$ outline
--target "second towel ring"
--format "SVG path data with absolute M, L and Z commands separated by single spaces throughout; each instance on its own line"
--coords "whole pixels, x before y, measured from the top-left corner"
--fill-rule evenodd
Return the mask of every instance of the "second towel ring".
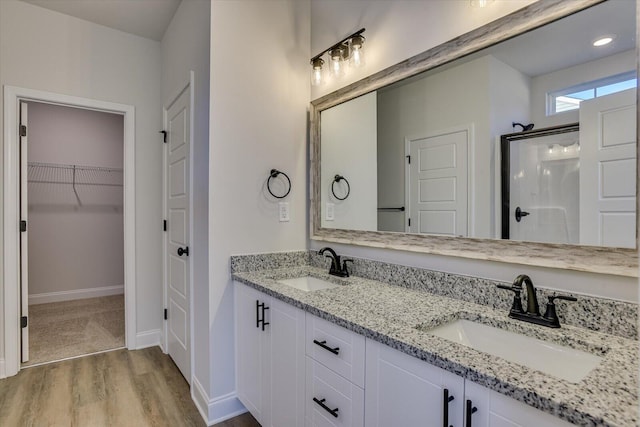
M 348 181 L 345 177 L 338 174 L 336 174 L 333 181 L 331 186 L 331 190 L 333 195 L 337 200 L 342 200 L 340 201 L 347 199 L 350 193 L 350 185 Z M 336 195 L 334 188 L 335 183 L 342 181 L 343 179 L 347 186 L 347 192 L 345 196 L 341 198 Z
M 271 169 L 267 182 L 267 189 L 270 194 L 274 197 L 279 199 L 283 199 L 284 198 L 290 193 L 291 189 L 291 183 L 290 179 L 287 174 L 276 169 Z M 273 193 L 270 187 L 271 179 L 274 178 L 279 177 L 277 176 L 281 174 L 286 178 L 288 184 L 288 188 L 285 194 L 280 196 L 277 195 Z

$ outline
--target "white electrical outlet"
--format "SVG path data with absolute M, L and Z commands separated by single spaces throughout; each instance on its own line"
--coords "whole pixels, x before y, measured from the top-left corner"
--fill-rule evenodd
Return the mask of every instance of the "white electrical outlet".
M 279 205 L 279 221 L 282 222 L 288 222 L 290 219 L 290 214 L 289 203 L 287 202 L 280 202 Z
M 325 213 L 326 211 L 326 218 L 325 216 L 326 221 L 334 221 L 335 217 L 335 204 L 333 203 L 326 203 L 326 208 Z

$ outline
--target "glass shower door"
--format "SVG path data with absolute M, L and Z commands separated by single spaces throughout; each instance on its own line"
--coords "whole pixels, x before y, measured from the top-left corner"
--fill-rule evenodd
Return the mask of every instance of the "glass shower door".
M 502 139 L 502 210 L 502 238 L 514 240 L 553 243 L 577 244 L 579 240 L 579 183 L 580 151 L 578 125 L 566 126 L 508 135 Z

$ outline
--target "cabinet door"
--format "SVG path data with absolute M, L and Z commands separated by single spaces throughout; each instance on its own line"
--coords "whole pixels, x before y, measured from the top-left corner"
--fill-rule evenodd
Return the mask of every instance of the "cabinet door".
M 266 320 L 269 324 L 267 328 L 270 340 L 268 353 L 266 358 L 269 381 L 266 394 L 267 408 L 264 415 L 264 420 L 260 423 L 265 427 L 299 427 L 304 425 L 305 369 L 305 312 L 299 309 L 276 299 L 272 297 L 269 308 L 266 312 Z
M 266 395 L 264 391 L 268 380 L 264 361 L 267 352 L 268 336 L 267 330 L 263 331 L 261 325 L 257 325 L 258 316 L 263 316 L 257 305 L 259 303 L 270 303 L 270 298 L 261 292 L 242 284 L 235 282 L 234 286 L 235 291 L 236 359 L 236 378 L 238 398 L 259 423 L 263 423 L 263 415 L 266 405 L 264 401 Z
M 470 407 L 477 409 L 471 416 L 471 425 L 466 427 L 568 427 L 574 425 L 565 421 L 527 405 L 521 402 L 486 388 L 467 380 L 465 383 L 465 417 L 466 415 L 466 400 L 471 401 Z
M 445 423 L 444 416 L 448 413 L 447 426 L 462 426 L 464 380 L 460 377 L 377 342 L 367 339 L 366 346 L 365 426 L 371 427 L 421 426 L 428 427 L 442 427 Z

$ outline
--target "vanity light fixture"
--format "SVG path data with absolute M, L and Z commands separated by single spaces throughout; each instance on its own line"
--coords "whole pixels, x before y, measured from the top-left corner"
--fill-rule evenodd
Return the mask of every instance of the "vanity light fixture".
M 334 77 L 340 77 L 345 75 L 349 66 L 356 68 L 361 67 L 364 63 L 364 52 L 363 48 L 365 39 L 362 33 L 366 30 L 363 28 L 358 31 L 350 35 L 312 58 L 310 62 L 312 67 L 311 74 L 311 82 L 313 86 L 318 86 L 324 83 L 327 75 L 324 69 L 325 61 L 321 58 L 326 54 L 328 54 L 330 75 Z
M 592 44 L 593 44 L 594 47 L 599 47 L 604 46 L 609 44 L 614 40 L 615 36 L 616 35 L 607 35 L 598 38 L 594 40 Z

